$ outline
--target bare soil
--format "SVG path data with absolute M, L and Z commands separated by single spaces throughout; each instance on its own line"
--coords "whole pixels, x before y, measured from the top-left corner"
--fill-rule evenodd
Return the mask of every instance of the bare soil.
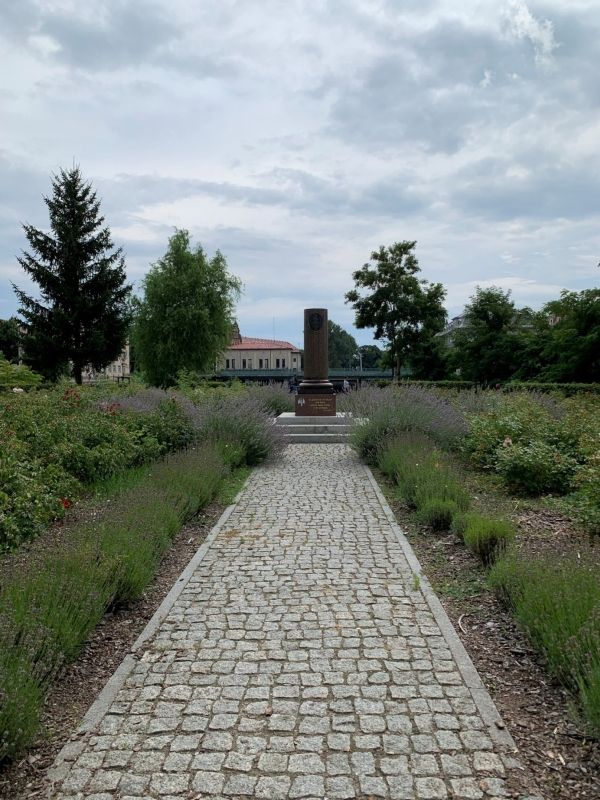
M 164 557 L 154 580 L 140 600 L 123 609 L 107 614 L 88 640 L 77 660 L 68 667 L 53 686 L 45 703 L 41 731 L 35 744 L 24 757 L 8 766 L 0 774 L 0 800 L 26 800 L 43 797 L 45 773 L 52 764 L 61 748 L 76 729 L 85 713 L 130 649 L 132 645 L 223 512 L 225 506 L 214 503 L 204 509 L 179 532 Z M 68 525 L 63 528 L 56 527 L 27 547 L 22 549 L 8 560 L 12 566 L 43 554 L 61 542 L 74 522 L 101 513 L 101 505 L 82 504 L 81 508 L 74 509 Z
M 432 584 L 519 749 L 519 759 L 529 769 L 546 800 L 598 800 L 600 796 L 600 742 L 589 740 L 575 720 L 572 703 L 566 691 L 554 682 L 545 671 L 542 661 L 512 616 L 487 588 L 485 572 L 480 563 L 454 534 L 436 534 L 414 522 L 411 513 L 388 494 L 388 499 L 420 562 L 424 573 Z M 575 555 L 589 562 L 600 563 L 600 548 L 561 514 L 489 492 L 483 493 L 479 485 L 477 498 L 479 507 L 502 507 L 518 528 L 520 546 L 538 554 L 559 553 L 564 556 Z M 381 484 L 385 489 L 385 481 L 378 475 Z

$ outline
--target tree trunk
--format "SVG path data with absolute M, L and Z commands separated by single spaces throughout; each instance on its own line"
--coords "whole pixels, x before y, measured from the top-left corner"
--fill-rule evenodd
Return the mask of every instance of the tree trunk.
M 399 353 L 397 353 L 395 359 L 395 379 L 397 383 L 400 383 L 401 377 L 401 358 Z
M 73 363 L 73 376 L 75 380 L 77 385 L 82 385 L 82 367 L 81 363 Z

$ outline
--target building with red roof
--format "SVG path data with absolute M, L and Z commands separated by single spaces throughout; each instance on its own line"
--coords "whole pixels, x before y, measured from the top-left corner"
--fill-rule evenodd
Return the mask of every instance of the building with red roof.
M 222 371 L 235 370 L 290 370 L 301 369 L 301 357 L 300 350 L 289 341 L 242 336 L 236 323 L 234 330 L 231 343 L 223 355 L 220 366 Z

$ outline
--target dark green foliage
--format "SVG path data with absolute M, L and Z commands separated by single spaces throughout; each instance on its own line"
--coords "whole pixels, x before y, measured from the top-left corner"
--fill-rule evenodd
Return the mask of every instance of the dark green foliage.
M 83 368 L 88 365 L 100 370 L 121 353 L 125 341 L 129 322 L 128 299 L 131 289 L 127 284 L 121 248 L 113 251 L 109 228 L 103 227 L 104 219 L 100 214 L 100 202 L 89 184 L 85 183 L 78 167 L 62 171 L 52 181 L 53 196 L 45 199 L 49 212 L 51 234 L 46 233 L 28 224 L 23 227 L 33 254 L 25 253 L 17 259 L 25 272 L 40 287 L 41 301 L 14 287 L 21 304 L 20 311 L 26 322 L 26 333 L 23 338 L 26 360 L 37 371 L 50 378 L 55 378 L 70 366 L 76 382 L 81 383 Z
M 524 331 L 533 313 L 526 309 L 517 311 L 508 291 L 493 287 L 486 289 L 478 287 L 475 294 L 465 308 L 465 324 L 453 334 L 450 360 L 453 369 L 460 370 L 460 377 L 480 383 L 494 383 L 509 379 L 515 372 L 520 362 L 521 354 L 524 348 Z
M 160 397 L 153 408 L 144 408 L 145 391 L 135 397 L 142 410 L 129 411 L 120 404 L 132 399 L 123 394 L 109 402 L 101 399 L 101 390 L 86 387 L 80 390 L 59 388 L 51 391 L 9 396 L 0 405 L 0 548 L 13 548 L 25 539 L 35 537 L 55 519 L 63 516 L 65 507 L 83 492 L 83 485 L 106 479 L 128 467 L 147 462 L 190 444 L 196 437 L 195 425 L 178 400 Z
M 541 380 L 565 382 L 585 382 L 600 381 L 600 288 L 575 292 L 563 291 L 559 300 L 546 304 L 542 313 L 546 322 L 546 328 L 542 337 L 541 358 L 543 364 L 540 374 Z
M 240 290 L 240 282 L 228 272 L 226 259 L 219 251 L 209 260 L 200 245 L 191 250 L 189 231 L 179 229 L 170 239 L 166 255 L 154 265 L 144 279 L 144 297 L 134 303 L 135 317 L 132 337 L 138 366 L 153 386 L 174 386 L 181 370 L 195 371 L 201 373 L 214 370 L 216 359 L 229 343 L 233 321 L 233 306 Z
M 359 347 L 360 359 L 363 369 L 376 369 L 381 367 L 381 360 L 383 352 L 380 348 L 375 345 L 364 345 Z
M 462 537 L 468 549 L 480 558 L 484 565 L 488 566 L 494 562 L 498 556 L 514 539 L 514 530 L 510 524 L 504 520 L 489 518 L 477 513 L 469 513 L 456 516 L 452 524 L 452 530 Z
M 345 294 L 346 302 L 351 303 L 356 313 L 356 328 L 375 328 L 374 337 L 388 342 L 395 375 L 398 379 L 402 366 L 411 363 L 413 357 L 422 359 L 427 348 L 431 346 L 434 335 L 443 329 L 446 319 L 446 313 L 442 305 L 446 290 L 439 283 L 431 284 L 417 277 L 420 268 L 413 251 L 417 242 L 403 241 L 371 253 L 371 260 L 376 263 L 373 267 L 369 262 L 352 274 L 356 288 Z M 363 296 L 358 293 L 360 289 L 367 290 Z
M 17 363 L 19 355 L 19 346 L 21 342 L 21 334 L 19 328 L 19 323 L 17 319 L 13 317 L 7 320 L 0 318 L 0 353 L 3 354 L 7 361 Z
M 502 391 L 527 391 L 545 393 L 555 393 L 567 397 L 582 393 L 600 394 L 600 383 L 554 383 L 534 381 L 512 381 L 502 385 Z
M 532 441 L 527 443 L 516 443 L 503 447 L 499 447 L 496 453 L 495 468 L 509 489 L 517 494 L 533 496 L 549 493 L 565 494 L 572 484 L 577 464 L 574 458 L 563 452 L 555 445 L 541 441 Z
M 356 366 L 358 359 L 358 346 L 353 336 L 331 320 L 328 320 L 328 351 L 329 367 L 335 369 L 350 369 Z
M 441 499 L 437 497 L 433 497 L 426 500 L 421 506 L 417 514 L 417 519 L 424 524 L 428 525 L 433 531 L 448 531 L 455 516 L 459 511 L 457 503 L 453 500 Z

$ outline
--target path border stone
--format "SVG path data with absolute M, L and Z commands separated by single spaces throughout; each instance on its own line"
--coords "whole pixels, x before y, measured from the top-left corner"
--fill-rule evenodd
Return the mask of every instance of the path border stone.
M 63 780 L 71 767 L 71 763 L 85 748 L 87 739 L 102 719 L 136 665 L 136 654 L 158 629 L 175 604 L 214 542 L 236 508 L 254 472 L 253 470 L 231 504 L 227 507 L 203 543 L 178 578 L 170 591 L 134 643 L 130 650 L 88 710 L 77 728 L 78 734 L 63 746 L 48 773 L 49 788 L 51 793 L 55 784 Z M 418 577 L 420 590 L 449 648 L 477 709 L 487 727 L 491 738 L 507 756 L 517 753 L 516 743 L 508 732 L 492 699 L 458 636 L 454 627 L 427 578 L 422 572 L 422 568 L 371 471 L 365 464 L 360 464 L 373 489 L 384 515 L 394 534 L 413 573 Z M 513 766 L 520 766 L 516 760 Z
M 518 749 L 515 742 L 506 727 L 492 699 L 472 661 L 462 643 L 451 621 L 427 578 L 422 572 L 422 568 L 412 547 L 397 522 L 394 514 L 370 469 L 363 464 L 365 471 L 385 514 L 411 568 L 420 580 L 420 589 L 445 639 L 474 702 L 484 721 L 489 727 L 490 737 L 501 746 L 512 750 L 516 753 Z
M 151 638 L 177 601 L 189 582 L 198 566 L 203 560 L 211 546 L 235 509 L 252 475 L 252 471 L 231 503 L 226 508 L 204 541 L 175 582 L 173 586 L 131 647 L 130 651 L 124 658 L 79 723 L 76 730 L 83 732 L 77 741 L 70 740 L 61 748 L 46 776 L 51 785 L 63 780 L 70 766 L 70 761 L 84 749 L 86 735 L 90 734 L 106 713 L 135 666 L 135 655 L 145 642 Z

